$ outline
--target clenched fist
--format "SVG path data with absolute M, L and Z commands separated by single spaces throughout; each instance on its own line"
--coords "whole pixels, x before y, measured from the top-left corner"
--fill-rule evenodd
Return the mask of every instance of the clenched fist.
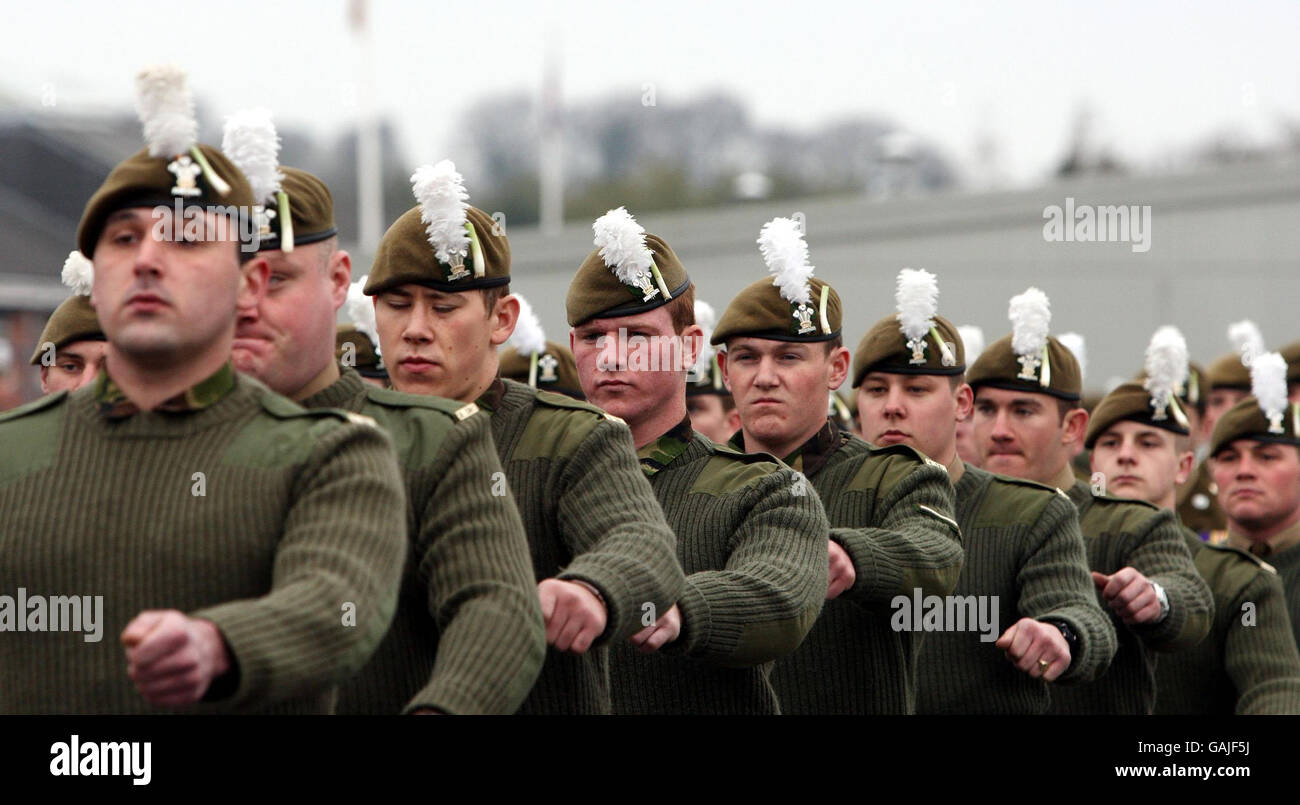
M 1015 667 L 1035 678 L 1040 678 L 1048 682 L 1054 681 L 1069 668 L 1071 661 L 1069 644 L 1056 626 L 1029 618 L 1022 618 L 1005 631 L 995 642 L 995 646 L 1003 650 Z
M 177 610 L 147 610 L 136 616 L 121 633 L 121 641 L 126 651 L 128 674 L 142 696 L 152 704 L 166 706 L 180 706 L 199 702 L 214 680 L 230 669 L 231 659 L 219 630 L 213 622 L 189 617 Z
M 545 621 L 547 642 L 558 650 L 579 654 L 586 652 L 592 644 L 605 630 L 607 617 L 606 608 L 598 596 L 584 584 L 556 579 L 546 579 L 539 583 L 538 590 L 542 613 Z
M 1102 598 L 1123 622 L 1130 625 L 1149 623 L 1158 620 L 1163 610 L 1151 581 L 1133 567 L 1126 567 L 1109 576 L 1095 571 L 1091 573 L 1095 584 L 1101 592 Z

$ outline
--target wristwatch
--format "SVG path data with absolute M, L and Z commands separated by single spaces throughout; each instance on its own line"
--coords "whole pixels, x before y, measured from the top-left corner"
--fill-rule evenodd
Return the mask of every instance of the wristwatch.
M 1067 670 L 1074 665 L 1078 655 L 1080 639 L 1078 635 L 1066 621 L 1055 619 L 1047 619 L 1042 621 L 1056 627 L 1060 632 L 1067 643 L 1070 654 L 1070 664 Z
M 1159 617 L 1153 622 L 1157 623 L 1161 622 L 1168 617 L 1171 608 L 1166 591 L 1161 585 L 1154 581 L 1149 581 L 1156 595 L 1161 607 L 1161 611 Z

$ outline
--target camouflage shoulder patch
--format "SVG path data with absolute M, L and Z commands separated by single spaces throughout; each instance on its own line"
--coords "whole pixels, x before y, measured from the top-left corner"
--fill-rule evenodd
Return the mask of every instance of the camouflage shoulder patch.
M 12 421 L 63 403 L 70 392 L 64 390 L 50 394 L 7 411 L 0 413 L 0 423 Z

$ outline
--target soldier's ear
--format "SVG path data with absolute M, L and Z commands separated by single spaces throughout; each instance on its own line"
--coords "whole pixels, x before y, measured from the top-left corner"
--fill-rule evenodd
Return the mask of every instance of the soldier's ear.
M 491 314 L 492 324 L 491 343 L 493 347 L 499 347 L 511 336 L 519 319 L 520 307 L 518 298 L 513 294 L 507 294 L 497 301 Z
M 1062 443 L 1067 445 L 1081 441 L 1086 430 L 1088 418 L 1088 412 L 1082 408 L 1074 408 L 1066 413 L 1064 417 Z
M 259 306 L 266 293 L 269 283 L 269 263 L 265 256 L 259 254 L 245 262 L 240 269 L 241 274 L 238 293 L 237 306 L 238 311 L 252 310 Z
M 974 398 L 973 391 L 970 385 L 966 383 L 960 383 L 957 387 L 954 393 L 956 401 L 956 421 L 960 422 L 970 418 L 973 413 Z
M 839 388 L 847 378 L 851 365 L 851 354 L 847 348 L 840 346 L 833 349 L 829 357 L 830 371 L 828 379 L 828 389 L 833 391 Z

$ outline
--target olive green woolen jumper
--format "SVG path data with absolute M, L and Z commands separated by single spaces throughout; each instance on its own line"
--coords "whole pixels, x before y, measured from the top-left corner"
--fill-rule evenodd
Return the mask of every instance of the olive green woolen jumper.
M 195 390 L 222 380 L 221 390 L 183 410 L 124 413 L 99 397 L 105 377 L 70 394 L 60 392 L 0 417 L 0 595 L 14 595 L 19 588 L 44 596 L 103 596 L 102 640 L 87 643 L 79 632 L 0 633 L 0 713 L 147 713 L 167 710 L 148 705 L 128 678 L 120 633 L 144 609 L 173 609 L 214 622 L 227 642 L 235 671 L 214 681 L 206 702 L 179 710 L 197 712 L 330 713 L 339 684 L 362 668 L 384 635 L 394 612 L 406 542 L 402 484 L 390 441 L 378 427 L 348 422 L 341 411 L 308 411 L 226 367 Z
M 474 406 L 424 395 L 405 394 L 368 385 L 355 370 L 342 366 L 339 380 L 302 402 L 307 408 L 334 407 L 373 417 L 393 440 L 406 484 L 410 548 L 394 625 L 368 665 L 340 690 L 339 714 L 392 714 L 424 708 L 458 714 L 513 714 L 530 691 L 545 657 L 545 633 L 524 529 L 504 481 L 491 437 L 489 417 Z

